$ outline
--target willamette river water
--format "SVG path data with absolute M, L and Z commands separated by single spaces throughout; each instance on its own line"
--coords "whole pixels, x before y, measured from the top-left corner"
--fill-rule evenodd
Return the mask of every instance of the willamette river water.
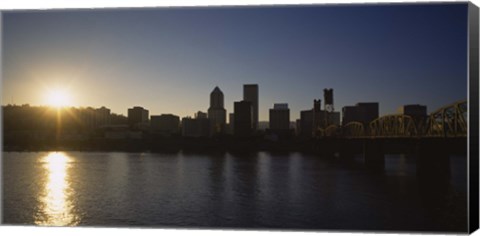
M 2 166 L 3 224 L 106 226 L 126 226 L 216 228 L 342 229 L 351 230 L 465 231 L 467 226 L 466 157 L 450 157 L 451 176 L 445 181 L 419 181 L 416 176 L 415 158 L 401 155 L 387 155 L 384 172 L 372 172 L 365 168 L 360 157 L 353 163 L 345 163 L 300 153 L 276 154 L 265 152 L 250 154 L 236 154 L 142 153 L 44 152 L 4 152 Z

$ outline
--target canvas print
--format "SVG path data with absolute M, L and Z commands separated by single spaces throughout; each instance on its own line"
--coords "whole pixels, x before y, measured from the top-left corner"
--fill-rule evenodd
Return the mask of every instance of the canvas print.
M 323 231 L 438 232 L 469 233 L 469 157 L 468 149 L 469 131 L 469 61 L 470 12 L 477 7 L 466 2 L 454 3 L 260 6 L 214 7 L 180 7 L 113 9 L 14 10 L 2 12 L 2 221 L 5 225 L 185 228 Z

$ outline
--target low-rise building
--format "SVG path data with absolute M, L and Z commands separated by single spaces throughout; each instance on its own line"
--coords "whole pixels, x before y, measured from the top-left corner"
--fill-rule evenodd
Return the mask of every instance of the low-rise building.
M 206 137 L 210 136 L 210 120 L 202 115 L 202 114 L 197 113 L 195 118 L 187 117 L 182 118 L 182 136 L 187 137 Z
M 274 104 L 274 108 L 269 110 L 269 129 L 273 131 L 280 130 L 289 130 L 290 128 L 290 111 L 288 107 L 288 104 L 284 103 L 286 104 Z
M 150 121 L 150 127 L 152 132 L 156 133 L 160 133 L 166 135 L 171 135 L 179 133 L 180 121 L 179 117 L 175 115 L 171 114 L 164 114 L 160 115 L 152 115 Z
M 347 106 L 343 107 L 342 112 L 342 125 L 345 125 L 351 122 L 359 122 L 365 125 L 367 125 L 371 122 L 379 117 L 379 103 L 373 102 L 369 102 L 371 103 L 358 103 L 354 106 Z

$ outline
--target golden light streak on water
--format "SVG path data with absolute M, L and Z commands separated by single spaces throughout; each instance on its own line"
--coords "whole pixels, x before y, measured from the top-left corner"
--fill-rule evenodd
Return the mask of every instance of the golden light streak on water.
M 41 162 L 45 171 L 46 171 L 47 175 L 45 186 L 39 199 L 40 203 L 39 212 L 36 213 L 35 218 L 35 223 L 38 225 L 55 226 L 73 226 L 79 223 L 78 217 L 73 212 L 71 183 L 69 180 L 69 166 L 72 159 L 65 154 L 60 152 L 53 152 L 42 158 Z

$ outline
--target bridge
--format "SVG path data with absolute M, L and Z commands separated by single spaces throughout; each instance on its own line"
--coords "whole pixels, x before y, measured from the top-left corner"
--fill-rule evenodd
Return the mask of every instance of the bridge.
M 467 137 L 467 100 L 462 100 L 446 106 L 442 107 L 431 113 L 426 117 L 414 117 L 407 115 L 399 114 L 385 115 L 378 118 L 365 125 L 363 123 L 354 121 L 346 124 L 343 126 L 331 125 L 320 131 L 324 137 L 362 138 L 405 138 L 438 137 L 448 138 L 457 137 Z
M 417 174 L 449 174 L 449 155 L 466 155 L 468 128 L 467 117 L 468 105 L 466 99 L 442 107 L 424 117 L 417 117 L 399 114 L 381 116 L 367 124 L 359 122 L 351 122 L 341 126 L 331 125 L 320 131 L 322 135 L 316 144 L 316 149 L 326 155 L 336 155 L 344 159 L 349 159 L 356 155 L 363 155 L 366 166 L 380 169 L 384 168 L 384 154 L 405 154 L 415 156 L 417 161 Z

